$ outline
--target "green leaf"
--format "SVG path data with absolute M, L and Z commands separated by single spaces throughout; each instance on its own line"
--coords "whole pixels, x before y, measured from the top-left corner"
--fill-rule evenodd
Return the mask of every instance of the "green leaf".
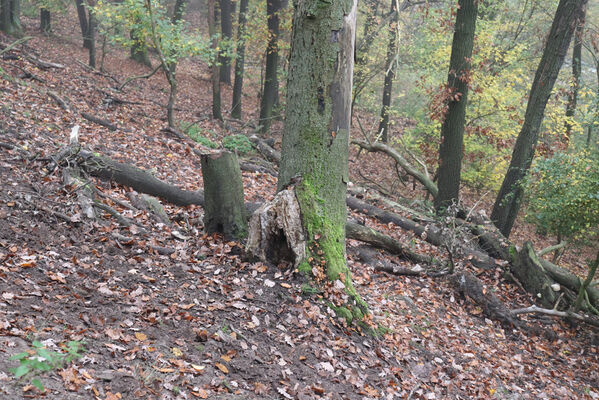
M 10 357 L 9 360 L 21 360 L 28 357 L 29 355 L 30 354 L 26 352 L 22 352 L 17 354 L 16 354 Z
M 32 383 L 33 387 L 34 386 L 41 391 L 45 391 L 44 387 L 40 380 L 36 378 L 37 379 L 33 379 L 31 383 Z
M 13 370 L 12 372 L 14 373 L 16 378 L 19 378 L 25 375 L 30 372 L 30 368 L 28 364 L 23 364 L 18 367 L 14 369 Z

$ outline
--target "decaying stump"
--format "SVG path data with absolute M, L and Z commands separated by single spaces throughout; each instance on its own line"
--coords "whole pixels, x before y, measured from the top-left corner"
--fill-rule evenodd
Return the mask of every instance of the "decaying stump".
M 283 261 L 293 262 L 295 268 L 306 258 L 306 236 L 301 221 L 300 207 L 293 186 L 278 193 L 272 201 L 264 204 L 255 212 L 250 221 L 249 226 L 248 239 L 246 247 L 247 252 L 265 261 L 276 263 Z
M 205 232 L 210 233 L 222 233 L 226 239 L 236 239 L 245 237 L 247 233 L 247 225 L 245 212 L 242 179 L 237 156 L 233 153 L 226 151 L 220 151 L 213 153 L 206 153 L 201 155 L 201 165 L 204 184 L 204 205 L 205 213 L 204 220 Z
M 555 281 L 548 276 L 539 259 L 538 259 L 530 242 L 526 242 L 522 250 L 516 255 L 514 255 L 510 269 L 513 274 L 528 292 L 535 295 L 540 303 L 545 307 L 552 308 L 559 297 L 557 290 L 559 290 L 558 286 L 555 286 Z

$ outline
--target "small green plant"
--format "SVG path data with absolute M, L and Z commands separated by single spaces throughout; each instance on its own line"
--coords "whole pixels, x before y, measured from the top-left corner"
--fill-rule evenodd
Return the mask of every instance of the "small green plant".
M 181 130 L 191 139 L 197 143 L 209 148 L 214 149 L 218 148 L 218 144 L 210 139 L 203 134 L 205 134 L 199 126 L 195 123 L 181 123 Z
M 19 379 L 33 378 L 31 384 L 43 392 L 44 388 L 41 382 L 36 376 L 54 370 L 60 369 L 74 360 L 80 358 L 85 350 L 82 343 L 78 341 L 70 341 L 64 346 L 60 352 L 49 350 L 40 341 L 33 341 L 31 349 L 12 356 L 9 360 L 16 360 L 21 364 L 17 367 L 8 369 Z
M 223 147 L 233 152 L 236 152 L 240 154 L 247 154 L 253 150 L 252 144 L 246 136 L 239 134 L 231 135 L 224 138 L 222 142 Z

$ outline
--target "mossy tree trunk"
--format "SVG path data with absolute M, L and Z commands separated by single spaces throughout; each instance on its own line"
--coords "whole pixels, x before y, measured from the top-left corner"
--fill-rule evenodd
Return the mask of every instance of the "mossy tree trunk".
M 441 132 L 441 142 L 439 156 L 438 194 L 435 198 L 435 206 L 438 211 L 442 211 L 453 204 L 458 202 L 462 159 L 463 155 L 463 141 L 468 93 L 468 87 L 470 79 L 470 61 L 472 54 L 478 6 L 478 0 L 459 0 L 454 32 L 448 77 L 447 89 L 449 98 L 447 102 L 448 109 L 443 122 Z
M 279 28 L 280 22 L 278 13 L 281 8 L 281 0 L 267 0 L 267 14 L 268 18 L 267 22 L 269 39 L 266 51 L 266 64 L 264 84 L 261 101 L 260 116 L 261 134 L 267 134 L 270 130 L 273 114 L 273 109 L 277 101 L 279 81 L 278 80 L 278 44 Z
M 244 238 L 247 234 L 247 222 L 245 213 L 242 178 L 237 156 L 233 153 L 225 151 L 214 153 L 201 154 L 201 165 L 204 184 L 204 205 L 205 213 L 204 220 L 205 232 L 210 233 L 222 233 L 226 239 L 237 239 Z
M 231 115 L 232 118 L 242 119 L 242 97 L 243 81 L 246 43 L 245 36 L 247 18 L 246 16 L 249 0 L 241 0 L 240 5 L 238 21 L 237 48 L 237 56 L 235 66 L 235 75 L 233 89 Z
M 10 35 L 20 35 L 22 32 L 22 28 L 20 22 L 20 0 L 0 0 L 0 30 L 1 30 Z
M 566 55 L 575 28 L 583 16 L 583 11 L 587 0 L 560 0 L 554 18 L 539 65 L 534 78 L 529 97 L 523 125 L 516 141 L 509 166 L 494 204 L 491 219 L 504 236 L 508 237 L 518 214 L 523 193 L 522 181 L 528 172 L 534 156 L 539 131 L 543 118 L 546 105 Z
M 348 151 L 350 123 L 353 62 L 357 0 L 340 1 L 308 0 L 297 0 L 295 4 L 288 81 L 287 107 L 278 188 L 294 187 L 301 210 L 301 218 L 307 237 L 306 259 L 300 264 L 300 271 L 311 271 L 324 267 L 322 271 L 330 281 L 340 280 L 345 286 L 346 292 L 358 307 L 351 307 L 354 317 L 360 317 L 366 306 L 354 290 L 346 260 L 345 238 L 346 208 L 345 202 L 348 177 Z

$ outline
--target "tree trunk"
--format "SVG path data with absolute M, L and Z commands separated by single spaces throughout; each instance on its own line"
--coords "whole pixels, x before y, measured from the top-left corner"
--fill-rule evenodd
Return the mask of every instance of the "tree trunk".
M 238 24 L 237 44 L 237 56 L 235 66 L 235 76 L 233 88 L 231 118 L 242 119 L 242 94 L 245 56 L 245 34 L 247 17 L 246 16 L 249 0 L 241 0 L 240 4 Z
M 20 35 L 22 32 L 22 28 L 20 22 L 20 0 L 0 0 L 0 30 L 10 35 Z
M 282 190 L 290 185 L 295 188 L 301 211 L 301 221 L 307 235 L 306 257 L 301 263 L 299 269 L 321 279 L 326 275 L 330 281 L 340 280 L 345 286 L 345 291 L 357 306 L 336 310 L 350 321 L 352 317 L 360 319 L 367 308 L 354 289 L 346 262 L 345 238 L 346 208 L 345 201 L 348 178 L 348 148 L 350 124 L 353 58 L 357 1 L 349 2 L 334 1 L 329 3 L 300 0 L 295 3 L 289 67 L 287 106 L 278 188 Z
M 236 154 L 226 151 L 215 153 L 201 154 L 201 165 L 204 184 L 204 205 L 205 213 L 204 220 L 205 232 L 210 233 L 222 233 L 226 240 L 244 238 L 247 234 L 247 225 L 244 204 L 243 188 L 241 172 Z
M 96 69 L 96 45 L 95 41 L 96 29 L 96 18 L 90 7 L 88 11 L 88 32 L 87 36 L 89 41 L 89 66 Z M 90 2 L 89 5 L 91 7 L 94 5 Z
M 273 115 L 273 109 L 278 97 L 278 88 L 279 84 L 278 79 L 278 46 L 279 26 L 280 22 L 278 13 L 281 8 L 281 0 L 267 0 L 268 31 L 269 35 L 269 39 L 266 51 L 266 65 L 264 85 L 261 102 L 260 113 L 261 134 L 266 134 L 270 131 Z
M 51 30 L 51 14 L 49 10 L 45 8 L 40 8 L 40 30 L 44 33 L 48 34 Z
M 579 22 L 574 33 L 574 40 L 572 56 L 572 84 L 570 92 L 568 95 L 568 101 L 566 109 L 566 117 L 573 118 L 576 110 L 578 93 L 580 82 L 582 50 L 582 38 L 584 27 L 584 14 L 582 18 Z M 570 140 L 572 125 L 568 120 L 566 123 L 566 133 L 563 139 L 567 146 Z
M 568 49 L 573 32 L 582 16 L 586 0 L 560 0 L 547 40 L 540 63 L 537 69 L 529 97 L 524 122 L 515 144 L 510 164 L 495 202 L 491 216 L 492 220 L 505 237 L 509 236 L 519 210 L 523 192 L 521 182 L 528 171 L 533 159 L 539 131 L 547 102 Z
M 439 157 L 438 194 L 435 198 L 435 206 L 437 211 L 441 211 L 452 205 L 458 203 L 462 159 L 463 155 L 463 142 L 465 119 L 471 68 L 470 62 L 472 54 L 478 6 L 478 0 L 459 0 L 453 39 L 448 78 L 447 90 L 449 97 L 447 104 L 448 108 L 442 125 Z
M 170 86 L 169 99 L 167 106 L 167 119 L 169 127 L 175 129 L 176 127 L 174 115 L 174 109 L 178 87 L 177 83 L 176 74 L 177 62 L 168 62 L 165 71 L 166 76 Z M 175 6 L 171 22 L 173 25 L 177 25 L 180 21 L 182 19 L 185 5 L 185 0 L 176 0 Z
M 88 24 L 86 12 L 85 4 L 83 0 L 75 0 L 78 17 L 82 35 L 84 48 L 89 48 L 89 42 L 87 38 L 88 32 Z
M 214 119 L 223 120 L 221 109 L 221 100 L 219 74 L 219 67 L 216 59 L 213 59 L 211 67 L 212 93 L 213 94 L 212 111 L 212 115 Z M 208 21 L 209 35 L 211 38 L 211 47 L 215 52 L 218 47 L 218 40 L 216 36 L 216 15 L 217 11 L 215 5 L 215 0 L 208 0 Z
M 399 27 L 398 14 L 396 3 L 397 0 L 391 0 L 391 12 L 393 15 L 389 24 L 389 39 L 386 58 L 385 69 L 385 76 L 382 101 L 382 105 L 378 133 L 383 143 L 388 143 L 389 109 L 391 105 L 391 100 L 393 81 L 395 74 L 397 47 L 398 31 Z
M 223 40 L 229 43 L 232 38 L 232 18 L 233 12 L 231 0 L 219 0 L 220 8 L 220 14 L 221 32 Z M 231 83 L 231 57 L 225 54 L 219 54 L 220 72 L 220 82 L 230 85 Z

